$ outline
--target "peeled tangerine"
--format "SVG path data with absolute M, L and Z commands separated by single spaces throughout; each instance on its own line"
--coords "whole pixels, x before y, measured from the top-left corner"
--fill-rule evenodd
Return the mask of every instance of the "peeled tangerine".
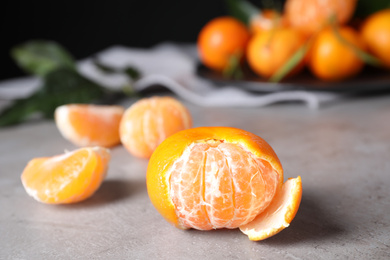
M 79 202 L 88 198 L 93 195 L 95 191 L 99 188 L 106 175 L 108 165 L 110 158 L 110 154 L 108 149 L 100 147 L 87 147 L 52 157 L 34 158 L 28 163 L 21 176 L 22 183 L 27 193 L 35 199 L 40 202 L 51 204 L 63 204 Z
M 147 171 L 147 185 L 149 197 L 155 207 L 166 220 L 181 229 L 193 228 L 200 230 L 209 230 L 221 228 L 238 228 L 252 240 L 263 240 L 277 233 L 288 226 L 296 214 L 301 200 L 302 192 L 301 178 L 290 179 L 283 184 L 283 171 L 280 161 L 269 144 L 261 138 L 244 130 L 226 127 L 202 127 L 182 131 L 173 135 L 165 140 L 155 151 L 150 159 Z
M 55 120 L 57 127 L 64 138 L 78 146 L 96 146 L 111 147 L 120 143 L 119 130 L 119 124 L 125 109 L 121 106 L 111 105 L 75 104 L 69 104 L 57 107 L 55 111 Z
M 143 98 L 135 103 L 126 110 L 120 123 L 120 138 L 122 143 L 130 153 L 138 157 L 145 158 L 149 158 L 158 145 L 169 136 L 179 131 L 192 127 L 192 119 L 190 113 L 182 103 L 171 97 L 152 97 L 150 98 Z

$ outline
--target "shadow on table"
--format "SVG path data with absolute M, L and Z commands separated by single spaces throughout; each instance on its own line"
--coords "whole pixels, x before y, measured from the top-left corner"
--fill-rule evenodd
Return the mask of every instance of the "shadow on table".
M 321 202 L 318 198 L 314 196 L 315 192 L 309 192 L 303 192 L 301 204 L 297 214 L 295 218 L 292 222 L 289 227 L 282 231 L 278 234 L 261 242 L 262 243 L 275 246 L 280 245 L 299 243 L 307 241 L 323 241 L 331 239 L 343 233 L 347 232 L 342 226 L 342 224 L 337 222 L 336 218 L 333 216 L 332 212 L 325 211 L 321 206 Z
M 116 202 L 127 198 L 141 192 L 146 192 L 146 184 L 144 180 L 138 180 L 140 181 L 132 180 L 109 179 L 104 181 L 100 187 L 93 196 L 82 202 L 72 205 L 74 207 L 98 207 L 106 205 L 106 204 Z

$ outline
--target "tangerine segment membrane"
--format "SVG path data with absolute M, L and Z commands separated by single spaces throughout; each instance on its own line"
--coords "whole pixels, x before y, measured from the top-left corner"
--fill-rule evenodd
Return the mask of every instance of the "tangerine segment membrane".
M 63 136 L 77 143 L 81 146 L 98 145 L 102 144 L 109 146 L 119 142 L 119 129 L 119 123 L 123 113 L 123 108 L 119 106 L 103 106 L 91 105 L 77 104 L 75 105 L 64 105 L 57 108 L 56 113 L 57 120 L 62 120 L 60 130 Z M 107 131 L 101 127 L 105 127 L 109 130 Z
M 182 156 L 174 162 L 167 175 L 169 186 L 169 191 L 180 225 L 186 228 L 192 228 L 202 230 L 225 228 L 233 229 L 250 222 L 269 205 L 275 194 L 278 182 L 278 174 L 269 163 L 257 157 L 240 145 L 218 141 L 196 142 L 187 147 Z
M 74 152 L 70 152 L 50 158 L 41 158 L 33 159 L 27 166 L 25 170 L 31 174 L 25 175 L 22 180 L 28 194 L 37 200 L 55 204 L 76 202 L 84 199 L 95 191 L 99 186 L 99 184 L 105 175 L 105 168 L 91 148 Z M 110 159 L 108 154 L 102 158 L 103 161 Z

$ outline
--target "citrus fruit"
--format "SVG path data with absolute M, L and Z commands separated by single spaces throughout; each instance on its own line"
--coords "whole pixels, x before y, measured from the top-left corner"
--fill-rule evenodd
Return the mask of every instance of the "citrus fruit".
M 284 188 L 282 166 L 275 152 L 265 140 L 249 132 L 240 129 L 227 127 L 200 127 L 181 131 L 169 137 L 157 147 L 149 162 L 147 172 L 147 188 L 151 202 L 161 215 L 169 222 L 181 229 L 193 228 L 200 230 L 209 230 L 221 228 L 227 228 L 231 229 L 245 226 L 261 214 L 286 215 L 288 211 L 292 217 L 286 220 L 290 222 L 298 209 L 299 203 L 294 204 L 286 210 L 280 212 L 272 207 L 276 198 L 278 203 L 291 205 L 290 200 L 291 188 Z M 297 198 L 301 195 L 301 186 L 295 186 Z M 283 197 L 277 194 L 286 194 L 285 189 L 290 192 Z M 255 236 L 249 239 L 258 240 Z
M 250 67 L 254 72 L 260 76 L 268 79 L 282 67 L 292 56 L 305 42 L 305 37 L 295 30 L 288 28 L 282 28 L 280 29 L 276 29 L 257 34 L 252 37 L 248 45 L 247 52 L 247 60 Z M 290 76 L 299 72 L 304 66 L 304 58 L 291 72 Z
M 353 47 L 364 50 L 364 44 L 358 33 L 353 28 L 342 26 L 338 28 L 339 35 L 343 38 L 341 40 L 336 34 L 334 28 L 327 28 L 323 30 L 317 35 L 309 52 L 308 64 L 311 71 L 314 75 L 320 79 L 328 81 L 339 81 L 353 76 L 359 73 L 364 66 L 364 62 L 359 57 Z
M 378 58 L 390 69 L 390 9 L 386 9 L 377 12 L 368 17 L 364 22 L 361 31 L 362 36 L 367 46 L 369 52 L 370 52 Z
M 274 10 L 270 9 L 266 9 L 264 10 L 263 10 L 257 15 L 250 19 L 250 31 L 254 34 L 279 28 L 287 27 L 288 25 L 287 21 L 283 15 Z
M 169 136 L 179 131 L 192 127 L 192 119 L 190 114 L 186 107 L 179 101 L 171 97 L 153 97 L 149 98 L 144 98 L 136 102 L 126 110 L 120 123 L 120 138 L 122 143 L 130 153 L 138 157 L 145 158 L 149 158 L 157 146 Z
M 287 0 L 285 3 L 285 14 L 288 24 L 307 35 L 311 35 L 321 29 L 328 21 L 331 16 L 335 15 L 338 24 L 346 24 L 352 16 L 355 10 L 357 0 L 313 0 L 309 1 L 305 0 Z
M 99 188 L 105 176 L 110 158 L 110 154 L 108 149 L 100 147 L 85 147 L 74 151 L 51 157 L 35 158 L 28 162 L 21 176 L 22 183 L 27 193 L 35 199 L 40 202 L 51 204 L 63 204 L 79 202 L 88 198 L 93 195 L 95 191 Z
M 56 108 L 55 113 L 55 120 L 57 127 L 64 138 L 70 141 L 77 146 L 97 146 L 110 147 L 120 143 L 119 132 L 119 124 L 125 109 L 119 106 L 98 105 L 86 104 L 68 104 Z
M 220 71 L 226 70 L 233 55 L 240 56 L 244 54 L 247 43 L 250 37 L 249 31 L 243 23 L 232 17 L 225 16 L 215 18 L 206 24 L 201 30 L 198 36 L 197 45 L 200 60 L 204 65 L 213 70 Z

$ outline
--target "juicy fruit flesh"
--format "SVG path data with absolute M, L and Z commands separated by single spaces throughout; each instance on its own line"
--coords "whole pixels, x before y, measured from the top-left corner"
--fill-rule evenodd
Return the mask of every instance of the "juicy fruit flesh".
M 180 224 L 184 228 L 193 228 L 201 230 L 207 230 L 221 228 L 236 228 L 251 221 L 269 205 L 273 198 L 277 189 L 279 176 L 269 163 L 255 156 L 240 145 L 216 140 L 193 143 L 187 148 L 181 157 L 176 160 L 167 174 L 170 196 L 174 205 Z
M 106 147 L 110 147 L 120 143 L 119 132 L 119 126 L 120 120 L 124 112 L 123 108 L 119 106 L 88 105 L 82 104 L 70 104 L 58 107 L 55 112 L 56 123 L 62 135 L 73 143 L 79 146 L 92 146 L 97 145 Z
M 49 158 L 36 158 L 30 161 L 26 167 L 22 175 L 22 182 L 28 194 L 33 197 L 38 201 L 46 203 L 54 204 L 71 203 L 80 201 L 85 199 L 92 195 L 100 185 L 105 176 L 107 168 L 106 165 L 109 159 L 109 151 L 103 148 L 87 148 L 81 149 L 74 152 L 69 152 L 62 155 L 56 156 Z

